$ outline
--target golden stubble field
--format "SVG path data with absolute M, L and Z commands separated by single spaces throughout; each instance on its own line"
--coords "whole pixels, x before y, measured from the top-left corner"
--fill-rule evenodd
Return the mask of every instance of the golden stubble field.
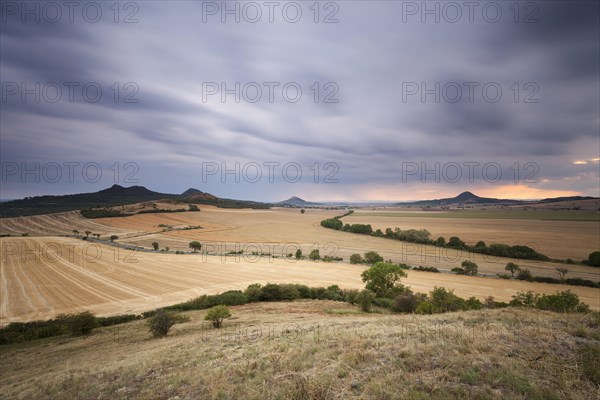
M 577 261 L 585 259 L 591 252 L 600 250 L 600 223 L 596 221 L 579 221 L 527 219 L 467 218 L 440 218 L 423 216 L 423 213 L 414 213 L 419 215 L 411 217 L 409 213 L 384 210 L 379 211 L 369 210 L 356 210 L 353 214 L 343 219 L 345 223 L 354 223 L 371 224 L 374 230 L 398 227 L 403 230 L 410 229 L 425 229 L 431 232 L 433 240 L 441 235 L 447 240 L 452 236 L 457 236 L 467 243 L 473 245 L 480 240 L 484 240 L 487 244 L 496 243 L 527 245 L 552 258 L 565 259 L 570 258 Z
M 343 288 L 364 288 L 360 275 L 364 266 L 341 263 L 330 263 L 239 256 L 208 256 L 200 254 L 186 254 L 182 255 L 145 252 L 133 252 L 118 248 L 70 238 L 42 237 L 32 238 L 0 238 L 2 260 L 0 272 L 0 323 L 50 318 L 59 313 L 89 310 L 101 315 L 136 313 L 191 299 L 199 295 L 217 293 L 232 289 L 242 289 L 255 282 L 298 283 L 314 286 L 325 286 L 336 284 Z M 552 293 L 569 288 L 594 309 L 600 309 L 599 289 L 500 280 L 496 279 L 410 271 L 404 282 L 416 291 L 427 292 L 435 286 L 443 286 L 463 297 L 475 296 L 482 299 L 492 294 L 496 299 L 505 301 L 518 291 L 531 290 L 540 293 Z

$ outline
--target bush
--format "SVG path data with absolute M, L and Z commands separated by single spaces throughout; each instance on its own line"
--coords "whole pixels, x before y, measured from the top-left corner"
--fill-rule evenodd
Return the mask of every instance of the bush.
M 411 313 L 415 312 L 419 303 L 423 301 L 423 295 L 416 295 L 411 292 L 406 292 L 396 297 L 394 304 L 392 308 L 394 311 L 404 313 Z
M 280 299 L 283 300 L 294 300 L 299 298 L 300 296 L 298 289 L 296 285 L 290 284 L 281 284 L 279 285 L 280 291 Z
M 529 270 L 530 269 L 522 268 L 524 269 L 519 269 L 516 279 L 520 280 L 531 281 L 529 282 L 533 281 L 533 276 Z
M 535 294 L 531 291 L 525 292 L 518 291 L 517 294 L 512 296 L 512 300 L 509 304 L 510 306 L 533 307 L 536 305 L 539 295 Z
M 261 290 L 259 297 L 259 301 L 276 301 L 281 299 L 281 290 L 279 285 L 275 284 L 267 283 Z
M 417 305 L 417 307 L 415 311 L 416 314 L 433 314 L 434 312 L 434 307 L 432 303 L 428 301 L 423 301 Z
M 505 274 L 497 274 L 497 277 L 501 279 L 505 279 L 509 280 L 511 279 L 511 275 Z
M 210 309 L 205 317 L 205 320 L 211 320 L 214 328 L 221 328 L 224 319 L 231 317 L 231 314 L 227 306 L 223 305 L 217 305 Z
M 168 336 L 167 335 L 171 327 L 176 324 L 187 322 L 190 320 L 189 317 L 181 315 L 172 311 L 167 311 L 163 309 L 158 309 L 150 319 L 147 323 L 152 334 L 156 337 Z
M 295 253 L 295 258 L 297 259 L 301 259 L 302 257 L 302 251 L 301 249 L 297 249 L 297 251 Z
M 547 310 L 557 312 L 576 312 L 580 303 L 579 297 L 575 294 L 568 291 L 557 292 L 559 293 L 548 295 L 543 295 L 538 298 L 535 304 L 536 307 L 543 310 Z
M 252 284 L 248 286 L 244 292 L 244 294 L 249 302 L 256 302 L 260 300 L 261 291 L 262 285 L 257 283 L 256 284 Z
M 374 251 L 370 251 L 364 254 L 364 260 L 367 264 L 371 264 L 372 265 L 378 262 L 382 262 L 383 261 L 383 257 L 378 254 L 378 253 Z
M 309 255 L 309 259 L 315 261 L 320 259 L 320 253 L 318 249 L 314 249 L 316 250 L 312 250 Z
M 359 291 L 355 289 L 349 289 L 343 291 L 344 295 L 344 301 L 345 301 L 353 305 L 356 304 Z
M 394 300 L 389 298 L 383 297 L 378 297 L 373 300 L 373 304 L 374 304 L 379 307 L 387 309 L 391 309 L 394 305 Z
M 435 267 L 426 267 L 421 266 L 417 267 L 414 267 L 413 270 L 420 271 L 431 272 L 435 273 L 439 273 L 440 271 Z
M 433 312 L 439 313 L 463 310 L 466 308 L 465 300 L 459 297 L 454 294 L 453 290 L 449 290 L 449 291 L 442 287 L 434 287 L 434 290 L 430 292 L 430 301 L 433 307 Z
M 375 294 L 372 291 L 364 289 L 366 290 L 363 290 L 359 293 L 358 294 L 356 298 L 357 303 L 361 308 L 362 311 L 366 312 L 370 312 L 372 307 L 372 303 L 375 298 Z
M 350 256 L 350 263 L 353 264 L 358 264 L 363 263 L 363 259 L 361 255 L 355 253 Z
M 465 273 L 464 269 L 460 267 L 454 267 L 456 268 L 452 268 L 451 271 L 456 273 L 460 275 L 464 275 Z
M 77 313 L 78 314 L 60 315 L 56 318 L 59 320 L 63 320 L 69 331 L 73 336 L 89 335 L 93 329 L 99 326 L 97 319 L 94 314 L 88 311 Z
M 483 308 L 484 306 L 482 302 L 476 298 L 475 297 L 471 297 L 465 301 L 465 305 L 467 310 L 479 310 Z

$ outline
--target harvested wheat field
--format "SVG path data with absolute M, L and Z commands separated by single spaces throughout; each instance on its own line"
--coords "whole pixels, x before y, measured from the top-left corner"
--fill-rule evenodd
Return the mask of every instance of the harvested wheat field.
M 336 284 L 343 288 L 362 288 L 364 284 L 359 276 L 364 267 L 343 263 L 329 263 L 252 257 L 248 255 L 226 256 L 208 256 L 200 254 L 179 255 L 129 251 L 119 248 L 68 238 L 45 238 L 1 238 L 2 257 L 0 303 L 0 321 L 4 323 L 50 318 L 59 313 L 89 310 L 101 315 L 136 313 L 188 300 L 202 294 L 216 293 L 232 289 L 242 289 L 253 283 L 299 283 L 314 286 L 327 286 Z M 482 299 L 493 294 L 498 300 L 508 300 L 518 291 L 531 290 L 540 293 L 552 293 L 569 288 L 594 309 L 600 309 L 599 289 L 501 280 L 414 271 L 410 271 L 404 282 L 415 290 L 427 292 L 437 286 L 454 289 L 457 295 L 465 297 L 474 296 Z
M 188 243 L 192 240 L 197 240 L 205 244 L 207 252 L 223 252 L 243 250 L 249 253 L 255 251 L 283 256 L 295 251 L 298 244 L 306 255 L 313 249 L 319 249 L 322 256 L 326 255 L 343 257 L 347 262 L 351 254 L 373 250 L 378 252 L 386 259 L 415 266 L 429 266 L 448 271 L 460 265 L 463 260 L 468 259 L 477 263 L 481 274 L 505 273 L 504 266 L 511 261 L 531 270 L 534 275 L 557 277 L 556 269 L 566 264 L 525 260 L 516 260 L 410 243 L 328 229 L 320 227 L 320 221 L 331 216 L 339 215 L 342 211 L 308 210 L 303 215 L 296 209 L 244 210 L 221 209 L 214 207 L 202 207 L 202 211 L 184 213 L 180 215 L 168 214 L 139 215 L 125 218 L 106 218 L 98 221 L 116 228 L 124 228 L 128 226 L 136 230 L 155 228 L 160 224 L 202 225 L 202 229 L 162 232 L 150 235 L 135 235 L 119 242 L 151 248 L 151 242 L 159 242 L 161 249 L 167 246 L 172 250 L 188 250 Z M 600 271 L 596 268 L 580 265 L 568 265 L 569 277 L 578 277 L 596 281 L 600 280 Z M 585 236 L 588 243 L 594 240 L 594 232 L 588 231 Z M 452 224 L 455 220 L 434 219 L 432 223 L 445 222 Z M 522 220 L 511 220 L 511 224 L 520 224 Z M 514 231 L 512 235 L 513 242 L 517 235 Z M 544 222 L 569 222 L 565 221 L 539 221 Z M 394 222 L 402 219 L 393 217 Z
M 397 212 L 386 210 L 356 210 L 353 214 L 344 218 L 343 222 L 352 224 L 356 223 L 371 224 L 374 229 L 399 228 L 403 230 L 412 229 L 427 229 L 431 234 L 433 239 L 442 236 L 447 240 L 452 236 L 457 236 L 467 243 L 473 245 L 481 240 L 488 244 L 496 243 L 528 245 L 551 258 L 581 260 L 586 259 L 591 252 L 599 250 L 600 242 L 600 224 L 597 220 L 593 221 L 550 220 L 534 219 L 535 212 L 528 213 L 531 219 L 523 218 L 513 219 L 509 216 L 522 211 L 501 211 L 507 218 L 495 218 L 500 212 L 495 213 L 493 218 L 486 218 L 486 211 L 478 211 L 480 218 L 460 218 L 461 211 L 455 211 L 447 213 L 434 212 L 424 213 L 408 213 L 404 211 Z M 441 217 L 446 214 L 453 214 L 451 218 Z

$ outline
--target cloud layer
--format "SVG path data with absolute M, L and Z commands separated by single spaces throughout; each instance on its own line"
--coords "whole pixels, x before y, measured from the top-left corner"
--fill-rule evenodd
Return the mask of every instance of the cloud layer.
M 427 2 L 428 14 L 420 2 L 341 1 L 321 4 L 318 15 L 311 2 L 283 3 L 271 10 L 273 22 L 269 22 L 269 8 L 261 2 L 149 2 L 121 3 L 118 16 L 107 2 L 82 2 L 69 23 L 66 9 L 58 22 L 42 2 L 28 2 L 35 15 L 23 13 L 22 4 L 2 9 L 0 64 L 2 78 L 1 151 L 3 166 L 2 198 L 96 190 L 116 182 L 127 185 L 131 180 L 161 192 L 180 192 L 191 186 L 225 197 L 272 201 L 296 195 L 314 200 L 401 200 L 452 195 L 464 190 L 496 191 L 505 184 L 513 198 L 576 193 L 598 196 L 600 137 L 599 8 L 597 1 L 543 1 L 523 3 L 516 13 L 510 2 L 483 2 L 471 12 L 463 6 L 453 9 L 444 2 Z M 94 161 L 103 171 L 102 179 L 82 179 L 83 166 Z M 49 163 L 63 165 L 63 178 L 51 181 Z M 79 162 L 73 182 L 66 178 L 67 162 Z M 39 162 L 39 183 L 34 173 L 21 177 L 22 167 L 34 169 Z M 262 166 L 262 178 L 253 183 L 255 164 Z M 97 8 L 103 13 L 96 23 L 90 17 Z M 302 98 L 292 103 L 300 86 Z M 57 85 L 63 92 L 55 103 Z M 298 166 L 303 178 L 295 182 Z M 292 23 L 299 8 L 303 14 Z M 137 167 L 123 168 L 130 161 Z

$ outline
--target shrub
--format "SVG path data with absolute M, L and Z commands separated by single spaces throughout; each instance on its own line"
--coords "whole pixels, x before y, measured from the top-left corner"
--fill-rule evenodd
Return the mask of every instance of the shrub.
M 296 285 L 297 291 L 298 289 L 299 297 L 303 299 L 307 299 L 310 298 L 310 289 L 308 286 L 300 284 Z
M 316 250 L 312 250 L 309 255 L 309 259 L 310 259 L 315 261 L 320 259 L 320 253 L 318 249 L 314 249 Z
M 356 253 L 350 256 L 350 263 L 353 264 L 359 264 L 363 262 L 363 259 L 361 255 Z
M 430 292 L 430 301 L 433 306 L 434 312 L 439 313 L 455 311 L 466 309 L 465 300 L 459 297 L 454 294 L 453 290 L 449 290 L 449 291 L 442 287 L 434 287 L 434 290 Z
M 356 304 L 357 300 L 356 300 L 359 293 L 359 291 L 355 289 L 348 289 L 343 291 L 344 295 L 344 301 L 345 301 L 353 305 Z
M 295 253 L 295 258 L 297 259 L 301 259 L 302 257 L 302 251 L 301 249 L 297 249 L 297 251 Z
M 383 257 L 378 254 L 377 252 L 373 251 L 369 251 L 364 254 L 364 260 L 367 264 L 371 264 L 372 265 L 378 262 L 382 262 L 383 261 Z
M 173 325 L 190 321 L 189 317 L 176 313 L 172 311 L 167 311 L 163 309 L 158 309 L 150 319 L 147 323 L 152 334 L 156 337 L 166 336 Z
M 534 307 L 536 304 L 539 295 L 535 294 L 531 291 L 525 292 L 518 291 L 517 294 L 512 296 L 512 301 L 508 304 L 511 306 Z
M 394 304 L 394 300 L 390 298 L 382 297 L 378 297 L 373 300 L 373 304 L 374 304 L 379 307 L 387 309 L 391 309 L 392 308 Z
M 370 312 L 372 307 L 372 303 L 375 298 L 375 294 L 371 291 L 365 289 L 358 293 L 357 297 L 356 295 L 356 300 L 362 311 L 366 312 Z
M 524 268 L 519 270 L 516 277 L 518 280 L 533 281 L 533 277 L 529 269 Z
M 445 238 L 440 236 L 436 239 L 435 244 L 438 246 L 443 246 L 447 243 L 446 242 Z
M 426 267 L 421 266 L 417 267 L 414 267 L 413 270 L 420 271 L 431 272 L 435 273 L 439 273 L 440 271 L 435 267 Z M 411 268 L 407 266 L 408 267 L 407 269 Z
M 579 297 L 575 294 L 568 290 L 548 295 L 543 295 L 538 298 L 536 302 L 536 307 L 543 310 L 547 310 L 557 312 L 575 312 L 580 304 Z
M 74 336 L 89 335 L 93 329 L 99 325 L 97 319 L 94 314 L 88 311 L 77 313 L 78 314 L 60 315 L 57 318 L 57 320 L 62 320 L 68 328 L 69 332 Z
M 231 317 L 231 313 L 226 305 L 217 305 L 210 309 L 205 317 L 205 320 L 211 320 L 214 328 L 221 328 L 224 319 Z
M 281 290 L 279 286 L 280 285 L 268 283 L 263 287 L 262 287 L 260 292 L 259 299 L 261 301 L 275 301 L 281 299 Z
M 451 271 L 456 273 L 460 275 L 464 275 L 465 273 L 464 269 L 460 267 L 454 267 L 456 268 L 452 268 Z
M 419 302 L 423 301 L 423 297 L 415 294 L 411 292 L 406 292 L 396 297 L 392 309 L 397 312 L 408 313 L 412 313 L 416 311 Z
M 465 301 L 465 305 L 467 310 L 479 310 L 483 308 L 484 306 L 482 302 L 478 299 L 474 297 L 471 297 Z
M 417 305 L 417 307 L 415 311 L 416 314 L 433 314 L 434 312 L 434 307 L 432 303 L 428 301 L 423 301 Z
M 501 279 L 507 279 L 507 280 L 511 279 L 511 275 L 505 274 L 497 274 L 497 277 Z
M 298 289 L 295 284 L 281 284 L 279 285 L 280 291 L 280 299 L 283 300 L 291 300 L 298 299 L 300 296 Z
M 327 299 L 337 301 L 344 301 L 344 292 L 336 285 L 332 285 L 328 287 L 327 288 L 327 295 L 326 293 Z

